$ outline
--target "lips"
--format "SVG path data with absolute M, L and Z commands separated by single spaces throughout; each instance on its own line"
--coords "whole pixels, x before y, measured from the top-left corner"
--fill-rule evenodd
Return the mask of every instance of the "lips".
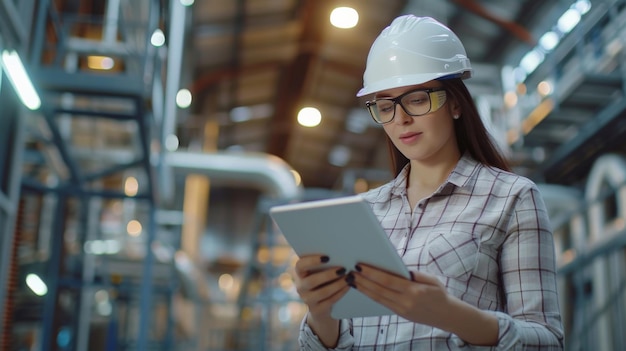
M 402 133 L 399 137 L 400 141 L 406 144 L 415 142 L 422 133 L 420 132 L 404 132 L 406 133 Z

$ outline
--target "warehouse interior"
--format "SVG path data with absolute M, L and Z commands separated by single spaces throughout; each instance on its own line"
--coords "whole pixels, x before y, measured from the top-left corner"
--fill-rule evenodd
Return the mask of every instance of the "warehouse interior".
M 475 73 L 466 82 L 488 127 L 516 172 L 537 182 L 550 212 L 556 246 L 561 308 L 568 350 L 626 350 L 626 43 L 626 0 L 450 0 L 442 1 L 406 0 L 0 0 L 0 290 L 0 350 L 297 350 L 298 327 L 306 309 L 298 298 L 290 271 L 296 257 L 267 214 L 272 205 L 357 194 L 391 180 L 384 130 L 373 122 L 356 93 L 361 87 L 368 49 L 380 31 L 400 14 L 437 17 L 461 37 Z M 338 6 L 355 9 L 359 19 L 351 29 L 331 25 L 331 14 Z M 306 107 L 316 109 L 317 124 L 309 125 L 300 111 Z

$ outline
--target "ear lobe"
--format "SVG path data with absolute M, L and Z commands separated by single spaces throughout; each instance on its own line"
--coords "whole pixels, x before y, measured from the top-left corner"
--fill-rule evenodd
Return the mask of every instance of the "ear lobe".
M 462 113 L 460 106 L 457 105 L 459 104 L 453 103 L 455 104 L 451 104 L 450 113 L 453 116 L 460 116 Z
M 460 115 L 462 114 L 461 107 L 457 100 L 455 99 L 451 99 L 447 102 L 449 103 L 450 114 L 454 116 L 455 115 Z

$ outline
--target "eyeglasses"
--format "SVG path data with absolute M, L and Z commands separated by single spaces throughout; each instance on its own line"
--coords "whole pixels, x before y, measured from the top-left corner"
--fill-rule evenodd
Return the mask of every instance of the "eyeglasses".
M 395 118 L 396 104 L 399 104 L 406 113 L 406 114 L 414 117 L 424 115 L 438 110 L 446 102 L 446 91 L 442 88 L 436 88 L 432 89 L 418 89 L 406 92 L 401 95 L 394 98 L 383 98 L 371 100 L 366 102 L 366 106 L 375 122 L 379 124 L 385 124 L 390 122 Z

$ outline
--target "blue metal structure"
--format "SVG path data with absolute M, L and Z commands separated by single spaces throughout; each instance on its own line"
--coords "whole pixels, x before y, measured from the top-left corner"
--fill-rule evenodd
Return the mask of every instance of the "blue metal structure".
M 158 122 L 152 112 L 153 105 L 163 103 L 152 99 L 153 84 L 160 84 L 161 60 L 150 43 L 150 36 L 163 20 L 164 15 L 160 1 L 143 1 L 149 11 L 145 22 L 123 22 L 117 13 L 106 13 L 113 19 L 104 17 L 92 21 L 69 14 L 59 13 L 50 1 L 39 2 L 31 59 L 33 76 L 44 95 L 45 104 L 42 110 L 54 143 L 68 171 L 69 177 L 52 190 L 58 194 L 58 211 L 63 211 L 63 198 L 69 196 L 78 197 L 80 202 L 88 203 L 93 197 L 110 198 L 131 198 L 135 201 L 144 201 L 147 213 L 145 248 L 142 278 L 134 292 L 139 303 L 139 328 L 135 340 L 125 340 L 110 341 L 118 349 L 148 350 L 151 343 L 150 330 L 152 325 L 153 277 L 154 254 L 152 250 L 156 229 L 154 214 L 157 197 L 154 170 L 151 162 L 153 141 L 158 141 Z M 58 126 L 60 116 L 75 118 L 96 118 L 135 123 L 138 134 L 138 147 L 133 160 L 85 171 L 72 154 L 71 147 Z M 75 61 L 73 67 L 67 63 L 84 55 L 98 54 L 119 57 L 120 52 L 116 48 L 127 42 L 127 35 L 141 40 L 118 60 L 126 67 L 121 71 L 105 76 L 82 70 Z M 147 186 L 137 195 L 129 196 L 124 193 L 90 188 L 89 183 L 130 169 L 143 173 Z M 100 43 L 96 40 L 82 45 L 72 33 L 73 27 L 82 25 L 100 27 L 106 32 L 106 26 L 114 26 L 116 30 L 109 43 Z M 42 349 L 46 349 L 53 343 L 54 299 L 54 294 L 49 294 L 46 303 Z M 63 96 L 70 93 L 73 98 L 94 102 L 104 98 L 111 98 L 114 104 L 129 107 L 122 109 L 94 108 L 95 103 L 86 108 L 63 104 Z M 58 222 L 55 226 L 51 260 L 60 259 L 61 245 L 63 225 Z M 47 276 L 51 283 L 50 291 L 55 291 L 63 287 L 60 268 L 51 263 L 51 270 Z M 49 28 L 53 28 L 56 42 L 52 49 L 48 47 L 50 35 Z M 27 183 L 32 186 L 36 181 L 28 178 Z M 119 7 L 106 10 L 120 11 Z M 60 212 L 55 218 L 64 218 Z
M 0 291 L 0 336 L 4 334 L 8 327 L 8 318 L 2 318 L 12 313 L 3 302 L 13 290 L 14 284 L 11 280 L 11 271 L 15 269 L 13 254 L 15 244 L 14 233 L 15 220 L 20 192 L 20 181 L 22 156 L 23 124 L 20 117 L 17 101 L 14 97 L 7 82 L 3 82 L 2 72 L 0 75 L 0 104 L 3 108 L 0 118 L 0 286 L 4 286 Z M 3 336 L 0 339 L 0 349 L 2 346 L 2 339 L 7 337 Z
M 125 335 L 126 340 L 109 340 L 107 347 L 118 350 L 127 349 L 146 350 L 158 345 L 162 349 L 171 349 L 173 334 L 168 330 L 165 339 L 151 340 L 153 295 L 161 291 L 171 297 L 171 286 L 155 290 L 153 279 L 154 253 L 152 249 L 157 229 L 155 215 L 158 196 L 155 170 L 158 164 L 155 152 L 161 144 L 164 79 L 161 74 L 165 57 L 150 42 L 151 35 L 159 27 L 169 23 L 169 4 L 158 0 L 149 0 L 125 3 L 139 10 L 130 17 L 122 15 L 121 1 L 108 1 L 104 15 L 88 16 L 60 11 L 51 0 L 17 2 L 1 0 L 0 8 L 0 50 L 4 41 L 28 59 L 26 65 L 43 102 L 42 107 L 30 118 L 45 121 L 44 132 L 29 136 L 43 147 L 24 146 L 22 119 L 10 103 L 11 94 L 2 90 L 2 134 L 6 134 L 7 145 L 0 145 L 2 166 L 2 191 L 0 197 L 0 222 L 3 228 L 0 282 L 7 282 L 9 251 L 13 245 L 11 220 L 15 220 L 20 183 L 26 192 L 39 198 L 46 197 L 53 199 L 52 204 L 41 211 L 54 211 L 47 250 L 45 278 L 48 290 L 43 302 L 43 314 L 41 318 L 40 350 L 59 349 L 60 293 L 81 299 L 93 287 L 126 290 L 138 307 L 139 324 L 135 335 Z M 93 260 L 82 250 L 72 255 L 68 254 L 65 239 L 71 221 L 78 222 L 79 242 L 83 246 L 94 227 L 89 225 L 88 209 L 100 199 L 122 199 L 133 202 L 144 214 L 145 257 L 141 263 L 142 273 L 138 282 L 121 286 L 113 284 L 107 277 L 94 277 L 91 281 L 78 278 L 66 261 L 76 260 L 84 265 Z M 110 121 L 124 126 L 133 125 L 137 135 L 130 143 L 128 152 L 133 157 L 106 161 L 88 160 L 77 155 L 72 134 L 68 134 L 67 126 L 80 119 Z M 123 191 L 99 186 L 102 182 L 129 172 L 146 181 L 136 194 L 129 195 Z M 57 169 L 56 181 L 52 184 L 33 170 L 20 177 L 22 150 L 30 164 L 50 162 L 50 152 L 59 157 L 45 167 Z M 107 74 L 87 69 L 83 61 L 90 55 L 111 56 L 121 68 Z M 89 336 L 73 334 L 65 348 L 80 349 L 85 347 Z M 71 323 L 74 330 L 80 330 L 78 317 L 81 313 L 79 305 Z M 114 313 L 109 328 L 118 328 Z M 33 34 L 29 32 L 31 20 L 21 14 L 27 14 L 33 21 Z M 109 335 L 119 335 L 115 330 L 109 329 Z M 0 301 L 6 300 L 2 289 Z M 97 38 L 90 31 L 101 33 Z M 0 306 L 0 316 L 3 312 L 3 302 Z
M 22 118 L 22 112 L 12 87 L 7 80 L 0 63 L 0 105 L 3 109 L 0 113 L 0 286 L 4 287 L 0 291 L 0 350 L 8 347 L 10 340 L 7 334 L 11 327 L 10 319 L 13 305 L 4 302 L 8 301 L 15 289 L 15 261 L 14 254 L 16 245 L 14 231 L 20 193 L 21 168 L 23 155 L 24 124 Z M 7 50 L 22 50 L 26 44 L 29 34 L 29 28 L 22 23 L 28 23 L 30 16 L 22 10 L 33 3 L 29 0 L 17 3 L 6 0 L 1 0 L 0 5 L 0 52 Z

